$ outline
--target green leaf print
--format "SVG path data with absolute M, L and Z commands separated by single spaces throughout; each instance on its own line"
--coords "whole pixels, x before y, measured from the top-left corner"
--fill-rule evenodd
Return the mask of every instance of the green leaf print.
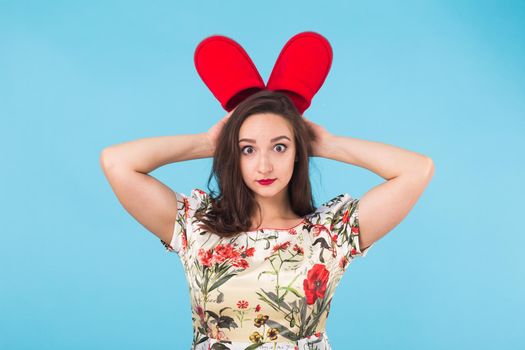
M 210 315 L 210 316 L 216 320 L 219 318 L 219 315 L 218 315 L 212 311 L 208 310 L 204 311 Z
M 226 328 L 231 329 L 232 327 L 234 328 L 238 328 L 238 326 L 232 317 L 224 315 L 223 315 L 218 318 L 217 326 L 220 328 Z
M 263 290 L 261 289 L 270 300 L 271 300 L 277 305 L 286 309 L 287 311 L 291 311 L 291 309 L 289 305 L 280 298 L 278 298 L 276 294 L 272 292 L 267 292 Z
M 282 300 L 284 300 L 284 298 L 288 292 L 289 291 L 290 291 L 299 297 L 303 297 L 304 295 L 299 294 L 299 292 L 295 289 L 291 287 L 294 282 L 295 284 L 295 282 L 300 275 L 298 274 L 286 287 L 280 286 L 279 289 L 284 289 L 287 291 L 279 298 Z
M 210 292 L 219 287 L 229 280 L 231 278 L 235 276 L 237 274 L 229 274 L 231 275 L 227 275 L 214 282 L 212 286 L 209 288 L 208 292 Z
M 195 345 L 201 344 L 202 343 L 208 340 L 210 338 L 207 336 L 206 336 L 202 337 L 202 338 L 198 340 L 194 338 L 194 341 Z M 201 328 L 199 328 L 199 331 L 204 330 Z M 198 333 L 201 334 L 203 333 Z
M 244 349 L 245 350 L 252 350 L 256 349 L 264 344 L 265 343 L 260 342 L 262 343 L 256 343 L 249 346 Z
M 273 271 L 265 271 L 261 272 L 258 276 L 258 281 L 263 274 L 277 275 L 277 272 Z
M 301 297 L 303 296 L 299 291 L 294 288 L 288 286 L 288 287 L 281 286 L 280 289 L 286 290 L 287 292 L 289 291 L 296 295 L 297 297 Z M 283 297 L 287 294 L 285 292 L 281 298 L 285 298 Z
M 256 293 L 259 297 L 259 299 L 263 301 L 270 306 L 275 310 L 277 311 L 279 309 L 278 306 L 273 303 L 270 299 L 266 298 L 266 296 L 259 292 L 256 292 Z

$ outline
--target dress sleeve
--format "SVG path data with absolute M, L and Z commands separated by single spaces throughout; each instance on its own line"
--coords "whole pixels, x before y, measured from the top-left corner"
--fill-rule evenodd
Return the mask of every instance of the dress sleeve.
M 375 242 L 365 249 L 361 250 L 360 242 L 359 207 L 359 199 L 352 198 L 348 193 L 344 193 L 337 196 L 328 202 L 329 213 L 328 218 L 330 221 L 330 230 L 333 238 L 336 243 L 336 249 L 340 259 L 346 259 L 350 260 L 359 257 L 365 257 L 370 249 L 375 243 Z
M 176 219 L 173 228 L 173 234 L 169 244 L 161 239 L 159 240 L 165 248 L 167 252 L 174 252 L 182 256 L 186 250 L 188 245 L 188 240 L 191 235 L 191 226 L 188 224 L 193 217 L 195 213 L 200 207 L 209 203 L 208 194 L 199 188 L 195 188 L 191 192 L 190 196 L 177 192 L 175 192 L 177 199 L 177 208 Z

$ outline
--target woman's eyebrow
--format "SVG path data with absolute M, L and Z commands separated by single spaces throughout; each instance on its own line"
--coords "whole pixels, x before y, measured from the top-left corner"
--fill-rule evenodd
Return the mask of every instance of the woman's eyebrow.
M 276 137 L 272 139 L 271 138 L 271 142 L 273 142 L 283 138 L 288 139 L 290 141 L 291 141 L 290 138 L 284 135 L 283 135 Z M 243 138 L 239 140 L 239 143 L 243 141 L 246 141 L 256 143 L 256 140 L 247 138 Z

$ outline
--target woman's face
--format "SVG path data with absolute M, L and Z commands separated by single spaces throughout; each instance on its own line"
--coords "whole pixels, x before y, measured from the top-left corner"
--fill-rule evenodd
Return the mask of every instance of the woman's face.
M 243 123 L 239 132 L 239 146 L 241 151 L 240 160 L 241 171 L 245 183 L 256 195 L 263 197 L 272 197 L 286 189 L 293 173 L 295 156 L 296 152 L 293 131 L 287 120 L 277 114 L 269 113 L 262 113 L 249 116 Z M 273 183 L 266 185 L 258 183 L 262 179 L 276 179 Z

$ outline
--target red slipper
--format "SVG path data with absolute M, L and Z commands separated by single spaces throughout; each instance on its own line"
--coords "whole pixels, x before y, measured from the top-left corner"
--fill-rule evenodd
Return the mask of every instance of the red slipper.
M 327 39 L 321 35 L 315 32 L 307 31 L 295 35 L 287 42 L 281 51 L 273 69 L 267 84 L 267 89 L 275 91 L 282 91 L 290 97 L 301 114 L 310 106 L 312 98 L 319 90 L 323 84 L 328 74 L 331 67 L 333 55 L 331 46 Z
M 253 62 L 242 46 L 230 38 L 220 35 L 214 35 L 206 38 L 200 42 L 196 48 L 194 55 L 194 60 L 197 71 L 201 78 L 212 93 L 219 101 L 224 109 L 229 112 L 235 108 L 240 102 L 252 94 L 266 88 L 265 84 Z

